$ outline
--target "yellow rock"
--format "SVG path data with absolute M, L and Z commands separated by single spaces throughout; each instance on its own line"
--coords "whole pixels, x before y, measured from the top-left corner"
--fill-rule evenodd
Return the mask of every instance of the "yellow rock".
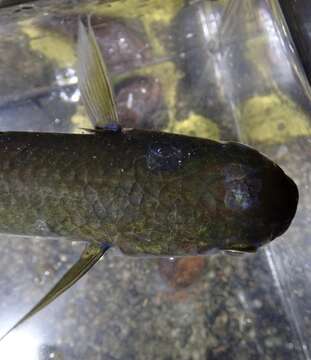
M 156 0 L 152 0 L 142 2 L 141 0 L 125 0 L 123 1 L 108 2 L 100 5 L 86 4 L 78 9 L 82 12 L 89 13 L 120 18 L 128 18 L 140 20 L 143 24 L 149 41 L 156 56 L 165 56 L 165 49 L 157 35 L 156 25 L 168 26 L 177 13 L 182 7 L 184 3 L 184 0 L 174 0 L 170 1 Z
M 141 19 L 145 17 L 152 19 L 154 21 L 159 21 L 167 23 L 175 16 L 178 11 L 184 4 L 184 0 L 176 0 L 168 1 L 158 0 L 146 1 L 142 2 L 141 0 L 126 0 L 122 1 L 106 2 L 102 4 L 88 4 L 86 1 L 86 4 L 79 7 L 79 12 L 91 13 L 99 15 L 103 15 L 119 17 L 130 18 L 137 18 Z
M 288 141 L 295 137 L 302 136 L 311 136 L 310 118 L 303 112 L 301 108 L 290 99 L 283 95 L 274 93 L 269 95 L 252 97 L 241 106 L 241 112 L 240 125 L 241 135 L 243 139 L 252 143 L 265 143 L 270 144 L 279 143 L 283 143 Z
M 74 50 L 73 43 L 66 38 L 56 33 L 37 27 L 28 21 L 24 21 L 26 22 L 20 23 L 21 29 L 30 39 L 30 47 L 34 50 L 40 53 L 49 59 L 54 61 L 61 67 L 72 67 L 75 62 L 75 55 Z
M 208 119 L 202 116 L 192 113 L 188 118 L 180 122 L 176 122 L 172 130 L 173 133 L 186 135 L 207 138 L 215 140 L 220 140 L 220 132 L 218 127 L 215 123 Z

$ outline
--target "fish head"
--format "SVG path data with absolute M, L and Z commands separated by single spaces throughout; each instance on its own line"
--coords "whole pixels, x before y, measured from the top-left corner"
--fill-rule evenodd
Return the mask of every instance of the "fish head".
M 282 235 L 289 227 L 295 215 L 299 198 L 297 185 L 279 166 L 256 150 L 238 143 L 227 143 L 221 159 L 217 162 L 217 166 L 212 168 L 208 164 L 208 169 L 200 176 L 202 180 L 201 185 L 196 186 L 200 191 L 200 202 L 198 202 L 201 215 L 196 243 L 196 250 L 199 255 L 216 248 L 223 250 L 246 252 L 253 252 L 263 245 Z
M 239 251 L 252 252 L 263 245 L 282 235 L 289 227 L 295 215 L 299 197 L 297 185 L 279 166 L 256 150 L 246 147 L 248 154 L 237 163 L 231 162 L 227 167 L 224 173 L 224 196 L 223 201 L 224 207 L 224 211 L 227 215 L 229 224 L 231 224 L 231 232 L 225 247 L 228 250 L 235 250 Z M 245 149 L 243 145 L 238 144 L 238 147 Z

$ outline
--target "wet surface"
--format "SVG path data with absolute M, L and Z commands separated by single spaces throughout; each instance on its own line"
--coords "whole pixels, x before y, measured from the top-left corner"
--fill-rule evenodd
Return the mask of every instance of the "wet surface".
M 126 0 L 113 2 L 109 6 L 100 1 L 62 1 L 56 2 L 38 1 L 30 9 L 8 8 L 0 9 L 1 34 L 11 34 L 0 39 L 0 107 L 0 130 L 24 130 L 76 132 L 90 125 L 84 114 L 76 89 L 74 46 L 69 37 L 61 38 L 52 30 L 74 8 L 74 15 L 97 10 L 102 14 L 126 19 L 138 15 L 139 30 L 150 43 L 152 57 L 156 64 L 115 75 L 112 79 L 115 84 L 129 84 L 132 78 L 152 76 L 160 87 L 163 100 L 159 111 L 164 119 L 159 129 L 230 140 L 242 139 L 271 157 L 293 177 L 299 188 L 300 202 L 295 220 L 289 231 L 273 243 L 254 254 L 239 256 L 232 256 L 220 253 L 201 258 L 176 260 L 140 259 L 119 256 L 112 251 L 69 291 L 0 344 L 0 358 L 4 360 L 91 359 L 123 360 L 138 359 L 194 359 L 309 359 L 310 311 L 310 196 L 310 91 L 299 63 L 282 26 L 275 1 L 198 1 L 195 6 L 184 6 L 183 1 L 175 1 L 163 10 L 160 2 Z M 0 330 L 2 334 L 44 295 L 79 256 L 84 245 L 80 243 L 73 244 L 67 239 L 36 239 L 1 236 L 0 269 Z M 28 19 L 43 24 L 42 18 L 56 12 L 56 25 L 48 29 L 23 22 Z M 204 72 L 206 81 L 203 85 L 198 79 Z M 205 41 L 209 44 L 200 52 L 200 44 Z M 174 18 L 175 26 L 177 33 L 170 28 Z M 223 33 L 224 45 L 218 43 Z M 120 8 L 132 9 L 123 14 Z M 202 23 L 206 31 L 202 37 Z M 50 47 L 51 38 L 56 47 Z

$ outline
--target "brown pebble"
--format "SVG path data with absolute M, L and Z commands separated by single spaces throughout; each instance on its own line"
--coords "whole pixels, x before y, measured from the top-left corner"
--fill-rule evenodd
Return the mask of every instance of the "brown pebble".
M 159 82 L 152 77 L 133 77 L 125 80 L 118 84 L 115 90 L 116 94 L 116 100 L 121 126 L 128 127 L 150 129 L 162 129 L 166 124 L 167 120 L 167 116 L 161 116 L 161 113 L 167 113 L 163 112 L 164 106 L 163 98 L 161 94 L 161 86 Z
M 163 259 L 159 260 L 159 270 L 162 277 L 168 282 L 170 286 L 176 289 L 185 287 L 189 286 L 195 282 L 200 276 L 204 268 L 205 263 L 203 257 L 185 257 L 172 260 Z
M 92 18 L 92 22 L 98 42 L 108 68 L 112 71 L 117 72 L 122 72 L 134 68 L 142 67 L 145 63 L 150 61 L 152 56 L 150 45 L 145 39 L 143 33 L 129 26 L 120 20 L 107 18 Z

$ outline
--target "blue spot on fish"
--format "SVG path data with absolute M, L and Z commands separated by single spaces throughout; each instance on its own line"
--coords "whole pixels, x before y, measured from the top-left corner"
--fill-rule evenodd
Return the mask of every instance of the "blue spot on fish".
M 181 149 L 171 144 L 166 143 L 162 143 L 155 142 L 149 146 L 146 156 L 146 163 L 148 168 L 152 171 L 173 171 L 181 167 L 182 167 L 184 161 L 184 157 L 183 153 Z
M 108 124 L 102 127 L 97 127 L 96 129 L 100 131 L 108 131 L 112 132 L 117 133 L 121 132 L 122 128 L 120 124 L 116 123 L 111 123 L 109 124 Z
M 234 210 L 247 210 L 256 207 L 259 203 L 259 195 L 262 185 L 260 180 L 258 180 L 256 171 L 248 166 L 233 163 L 225 168 L 225 186 L 226 192 L 224 201 L 227 208 Z

